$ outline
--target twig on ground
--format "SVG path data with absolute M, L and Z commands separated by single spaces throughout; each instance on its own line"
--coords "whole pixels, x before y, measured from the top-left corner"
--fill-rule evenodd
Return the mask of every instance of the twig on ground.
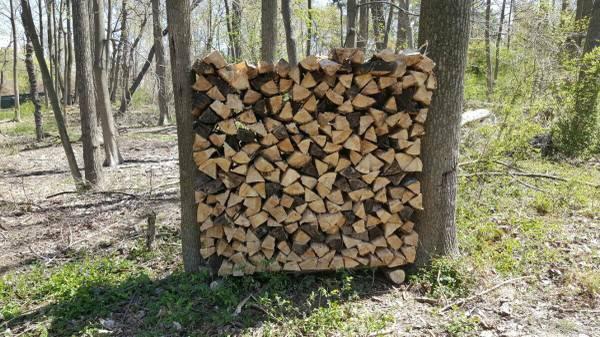
M 537 178 L 542 178 L 566 182 L 573 182 L 590 186 L 596 188 L 600 188 L 600 185 L 595 184 L 583 181 L 575 180 L 576 179 L 570 180 L 559 176 L 548 174 L 538 173 L 509 171 L 505 172 L 497 171 L 483 171 L 485 172 L 464 173 L 457 175 L 461 177 L 486 176 L 504 176 L 508 175 L 513 176 L 519 176 Z
M 252 296 L 252 294 L 246 296 L 237 306 L 233 314 L 233 316 L 238 316 L 241 312 L 244 306 Z
M 413 299 L 417 302 L 431 304 L 438 304 L 439 302 L 439 300 L 433 298 L 423 297 L 416 297 Z
M 388 330 L 384 330 L 377 332 L 369 334 L 368 337 L 373 337 L 380 336 L 389 335 L 395 332 L 397 330 L 395 329 L 386 329 Z
M 59 196 L 69 194 L 95 194 L 108 195 L 112 195 L 114 194 L 127 196 L 136 199 L 141 197 L 138 195 L 125 192 L 117 191 L 90 191 L 86 192 L 74 191 L 65 191 L 57 193 L 47 196 L 46 199 L 50 199 Z
M 449 304 L 442 308 L 441 312 L 447 311 L 449 309 L 455 306 L 461 306 L 466 303 L 472 300 L 482 296 L 499 288 L 505 285 L 516 282 L 522 280 L 535 277 L 533 275 L 521 276 L 523 277 L 514 278 L 504 281 L 494 286 L 476 294 L 459 300 Z

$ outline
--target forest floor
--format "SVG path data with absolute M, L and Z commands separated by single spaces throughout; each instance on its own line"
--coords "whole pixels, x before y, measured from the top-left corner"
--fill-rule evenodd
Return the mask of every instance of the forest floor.
M 58 137 L 47 114 L 46 141 L 34 143 L 32 115 L 24 112 L 22 123 L 9 122 L 10 112 L 0 110 L 0 336 L 458 336 L 596 336 L 600 328 L 600 163 L 596 161 L 569 162 L 543 159 L 533 151 L 529 159 L 501 158 L 464 158 L 459 181 L 458 230 L 461 254 L 458 258 L 436 260 L 430 269 L 419 271 L 401 286 L 391 286 L 379 273 L 364 271 L 302 275 L 263 274 L 252 277 L 215 279 L 204 273 L 193 275 L 182 273 L 178 235 L 179 214 L 176 134 L 174 127 L 152 127 L 151 109 L 130 113 L 126 119 L 120 119 L 120 144 L 125 164 L 105 170 L 105 181 L 97 192 L 75 193 Z M 152 250 L 145 247 L 147 215 L 157 213 L 157 238 Z M 69 129 L 80 164 L 81 145 L 77 128 Z M 76 125 L 77 111 L 70 111 L 71 125 Z

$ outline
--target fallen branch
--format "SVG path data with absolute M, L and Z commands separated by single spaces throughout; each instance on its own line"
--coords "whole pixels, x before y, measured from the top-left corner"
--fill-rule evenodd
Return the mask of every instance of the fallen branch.
M 537 178 L 541 178 L 560 181 L 565 182 L 573 182 L 590 186 L 596 188 L 600 188 L 600 185 L 595 184 L 577 180 L 570 180 L 559 176 L 548 174 L 541 173 L 523 172 L 509 171 L 505 172 L 495 171 L 484 171 L 486 172 L 464 173 L 457 175 L 460 177 L 486 176 L 517 176 Z
M 449 309 L 455 306 L 461 306 L 466 303 L 472 300 L 482 296 L 499 288 L 505 285 L 516 282 L 522 280 L 534 277 L 533 275 L 529 275 L 521 277 L 515 278 L 504 281 L 494 286 L 476 294 L 459 300 L 449 304 L 442 308 L 441 312 L 447 311 Z

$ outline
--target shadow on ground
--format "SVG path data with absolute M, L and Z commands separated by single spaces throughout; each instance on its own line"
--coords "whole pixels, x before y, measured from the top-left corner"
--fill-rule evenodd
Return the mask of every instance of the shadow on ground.
M 384 293 L 390 290 L 387 283 L 370 272 L 366 271 L 352 274 L 344 273 L 328 273 L 304 275 L 276 274 L 260 274 L 253 277 L 231 278 L 211 282 L 211 277 L 204 273 L 192 274 L 178 272 L 154 281 L 145 272 L 109 285 L 101 276 L 96 282 L 87 282 L 72 292 L 61 294 L 55 302 L 12 319 L 7 326 L 15 331 L 36 330 L 49 336 L 96 335 L 103 333 L 120 336 L 173 336 L 182 335 L 205 336 L 236 335 L 248 328 L 257 328 L 268 322 L 280 324 L 295 319 L 311 319 L 311 315 L 330 316 L 329 310 L 332 304 L 336 307 L 343 303 Z M 343 315 L 326 322 L 315 321 L 319 324 L 337 324 L 335 319 L 344 320 Z M 289 335 L 310 334 L 310 331 L 297 331 Z

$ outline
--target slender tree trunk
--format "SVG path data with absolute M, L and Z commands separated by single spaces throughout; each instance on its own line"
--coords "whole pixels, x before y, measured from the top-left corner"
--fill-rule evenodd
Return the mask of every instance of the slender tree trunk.
M 20 108 L 20 102 L 18 82 L 18 74 L 17 70 L 18 60 L 18 45 L 15 20 L 16 13 L 13 4 L 13 0 L 10 0 L 10 17 L 12 34 L 13 42 L 13 83 L 14 105 L 14 121 L 21 121 Z
M 225 16 L 227 32 L 228 41 L 229 43 L 227 47 L 227 54 L 229 59 L 233 59 L 234 57 L 233 44 L 234 46 L 233 37 L 232 27 L 231 20 L 231 13 L 230 9 L 229 2 L 228 0 L 224 0 L 223 2 L 225 9 L 226 16 Z
M 495 52 L 495 58 L 494 77 L 493 75 L 494 83 L 497 79 L 499 70 L 500 48 L 501 38 L 502 40 L 503 25 L 505 16 L 505 12 L 506 0 L 502 1 L 501 13 L 500 17 L 499 28 L 496 41 Z
M 54 3 L 54 0 L 46 0 L 47 27 L 47 43 L 49 68 L 52 78 L 54 84 L 54 72 L 53 51 L 53 36 L 52 13 L 52 7 Z
M 491 37 L 491 0 L 487 0 L 486 3 L 485 26 L 485 41 L 486 63 L 486 69 L 487 89 L 486 94 L 488 102 L 490 100 L 493 92 L 493 76 L 492 72 L 491 49 L 491 45 L 490 41 Z
M 231 0 L 232 10 L 232 16 L 231 25 L 233 37 L 232 42 L 232 46 L 233 56 L 235 61 L 239 61 L 242 57 L 241 40 L 242 15 L 242 11 L 240 3 L 240 0 Z
M 346 39 L 344 43 L 344 47 L 349 48 L 356 48 L 356 22 L 358 11 L 356 0 L 348 0 L 347 7 L 347 30 Z
M 600 0 L 596 0 L 592 9 L 582 56 L 582 59 L 575 97 L 575 116 L 570 126 L 572 130 L 570 133 L 572 139 L 569 139 L 573 149 L 584 149 L 589 148 L 600 131 L 598 125 L 598 114 L 596 111 L 598 103 L 598 97 L 600 89 L 600 69 L 598 71 L 597 60 L 591 60 L 585 56 L 600 47 Z M 596 141 L 595 146 L 600 146 L 600 143 Z M 592 67 L 596 61 L 596 68 Z
M 36 73 L 32 55 L 33 53 L 33 46 L 29 39 L 27 39 L 27 43 L 25 48 L 26 52 L 25 57 L 25 63 L 29 81 L 30 91 L 30 98 L 34 106 L 34 116 L 36 133 L 36 137 L 37 141 L 42 141 L 44 137 L 42 119 L 41 109 L 37 89 L 37 84 Z
M 108 42 L 105 38 L 105 31 L 104 4 L 103 0 L 93 0 L 93 8 L 94 14 L 93 18 L 94 26 L 94 56 L 93 67 L 96 98 L 95 102 L 102 127 L 102 131 L 105 154 L 104 166 L 114 167 L 123 162 L 120 152 L 117 139 L 118 133 L 113 116 L 108 89 L 106 65 L 105 59 L 108 53 Z
M 160 23 L 160 0 L 152 0 L 153 31 L 154 41 L 154 46 L 156 58 L 155 68 L 158 86 L 158 99 L 160 115 L 159 116 L 159 125 L 164 125 L 169 122 L 170 117 L 169 115 L 168 98 L 166 86 L 166 68 L 164 50 L 162 39 L 162 31 Z
M 409 10 L 409 0 L 399 0 L 400 6 L 403 10 L 399 10 L 398 15 L 397 29 L 396 44 L 395 48 L 396 52 L 406 48 L 412 48 L 412 31 L 410 22 L 410 18 L 407 12 L 405 12 Z
M 311 55 L 311 47 L 314 33 L 313 31 L 313 27 L 312 6 L 312 0 L 307 0 L 307 11 L 308 21 L 307 26 L 306 47 L 306 54 L 304 55 L 308 56 Z
M 269 62 L 274 62 L 275 58 L 277 43 L 277 19 L 276 21 L 277 13 L 277 0 L 261 0 L 261 60 Z
M 293 65 L 297 64 L 297 60 L 296 41 L 294 36 L 291 11 L 290 0 L 281 0 L 282 9 L 281 9 L 286 36 L 286 46 L 288 58 L 288 62 Z
M 43 6 L 42 4 L 43 0 L 37 0 L 38 10 L 39 34 L 42 38 L 40 41 L 42 49 L 43 51 L 44 49 L 43 38 L 44 34 L 43 17 Z M 42 84 L 44 88 L 44 100 L 46 108 L 48 108 L 49 102 L 47 93 L 45 89 L 45 85 L 42 77 Z
M 186 272 L 198 272 L 202 260 L 200 254 L 200 232 L 196 217 L 195 193 L 194 188 L 194 180 L 197 169 L 193 160 L 192 151 L 194 132 L 192 128 L 191 101 L 192 92 L 191 88 L 190 47 L 191 43 L 190 12 L 189 0 L 167 0 L 167 19 L 171 32 L 169 36 L 169 43 L 172 79 L 175 98 L 175 107 L 177 124 L 178 138 L 181 205 L 181 230 L 183 263 Z
M 421 176 L 421 187 L 425 212 L 417 212 L 418 218 L 416 229 L 419 234 L 420 242 L 418 249 L 416 265 L 423 266 L 429 263 L 434 256 L 454 254 L 458 253 L 455 222 L 460 122 L 463 104 L 463 92 L 469 34 L 471 0 L 422 0 L 419 28 L 419 45 L 429 41 L 428 55 L 436 62 L 436 73 L 438 80 L 438 88 L 435 92 L 429 110 L 425 127 L 428 131 L 422 142 L 422 150 L 423 172 Z
M 93 59 L 91 48 L 92 35 L 90 33 L 89 18 L 90 10 L 88 7 L 88 1 L 74 1 L 72 5 L 74 29 L 75 52 L 77 79 L 77 86 L 79 93 L 79 103 L 81 123 L 85 179 L 92 187 L 96 186 L 101 182 L 102 174 L 102 168 L 100 158 L 100 146 L 97 134 L 97 126 L 96 107 L 92 65 Z
M 79 171 L 76 159 L 69 138 L 63 117 L 58 96 L 55 91 L 49 70 L 44 56 L 44 52 L 41 46 L 40 39 L 37 34 L 28 0 L 21 0 L 21 18 L 26 32 L 33 44 L 34 49 L 42 75 L 46 84 L 46 92 L 49 97 L 55 118 L 57 127 L 61 141 L 73 179 L 78 187 L 82 185 L 82 177 Z
M 134 63 L 134 59 L 135 51 L 143 35 L 144 29 L 146 25 L 147 21 L 147 16 L 145 15 L 141 24 L 139 32 L 134 41 L 130 49 L 129 54 L 129 60 L 124 63 L 123 80 L 124 81 L 123 88 L 124 93 L 123 93 L 119 110 L 119 114 L 124 114 L 128 108 L 132 96 L 139 85 L 139 83 L 134 83 L 130 89 L 129 84 L 130 71 L 132 66 Z
M 384 49 L 388 47 L 390 31 L 391 31 L 391 26 L 394 14 L 394 8 L 390 5 L 388 9 L 388 15 L 387 20 L 385 26 L 385 30 L 384 34 L 383 43 Z
M 66 23 L 67 28 L 66 45 L 66 58 L 65 71 L 66 77 L 65 82 L 67 85 L 65 89 L 68 98 L 67 100 L 67 104 L 70 105 L 73 103 L 73 99 L 72 94 L 73 90 L 72 85 L 73 85 L 72 76 L 73 53 L 72 34 L 72 26 L 70 12 L 71 14 L 71 0 L 67 0 L 67 14 L 68 12 Z
M 357 48 L 365 50 L 367 45 L 368 39 L 368 24 L 369 10 L 367 5 L 363 5 L 369 0 L 360 0 L 360 4 L 364 4 L 359 7 L 359 24 L 357 42 Z
M 63 88 L 64 86 L 63 102 L 65 106 L 70 105 L 70 101 L 71 91 L 69 79 L 70 77 L 69 75 L 70 69 L 68 66 L 68 61 L 69 57 L 68 50 L 68 37 L 69 39 L 68 32 L 69 28 L 65 27 L 63 30 L 63 40 L 64 62 L 64 67 L 63 82 L 64 80 Z M 66 26 L 69 24 L 69 16 L 68 11 L 69 9 L 68 0 L 66 0 L 62 5 L 65 7 L 67 20 Z
M 117 93 L 118 89 L 121 85 L 120 75 L 120 71 L 123 67 L 122 61 L 127 59 L 128 41 L 128 9 L 127 11 L 128 2 L 127 0 L 123 0 L 121 10 L 121 34 L 119 43 L 118 48 L 116 61 L 113 67 L 114 71 L 113 77 L 113 81 L 112 85 L 110 89 L 111 95 L 111 102 L 115 102 L 117 97 Z
M 513 12 L 514 4 L 514 0 L 512 0 L 510 1 L 509 10 L 509 14 L 507 22 L 507 50 L 510 50 L 511 35 L 512 23 Z
M 383 11 L 383 4 L 379 3 L 376 3 L 371 6 L 373 25 L 373 35 L 375 42 L 376 51 L 380 51 L 386 47 L 383 44 L 383 33 L 385 30 L 385 17 Z

